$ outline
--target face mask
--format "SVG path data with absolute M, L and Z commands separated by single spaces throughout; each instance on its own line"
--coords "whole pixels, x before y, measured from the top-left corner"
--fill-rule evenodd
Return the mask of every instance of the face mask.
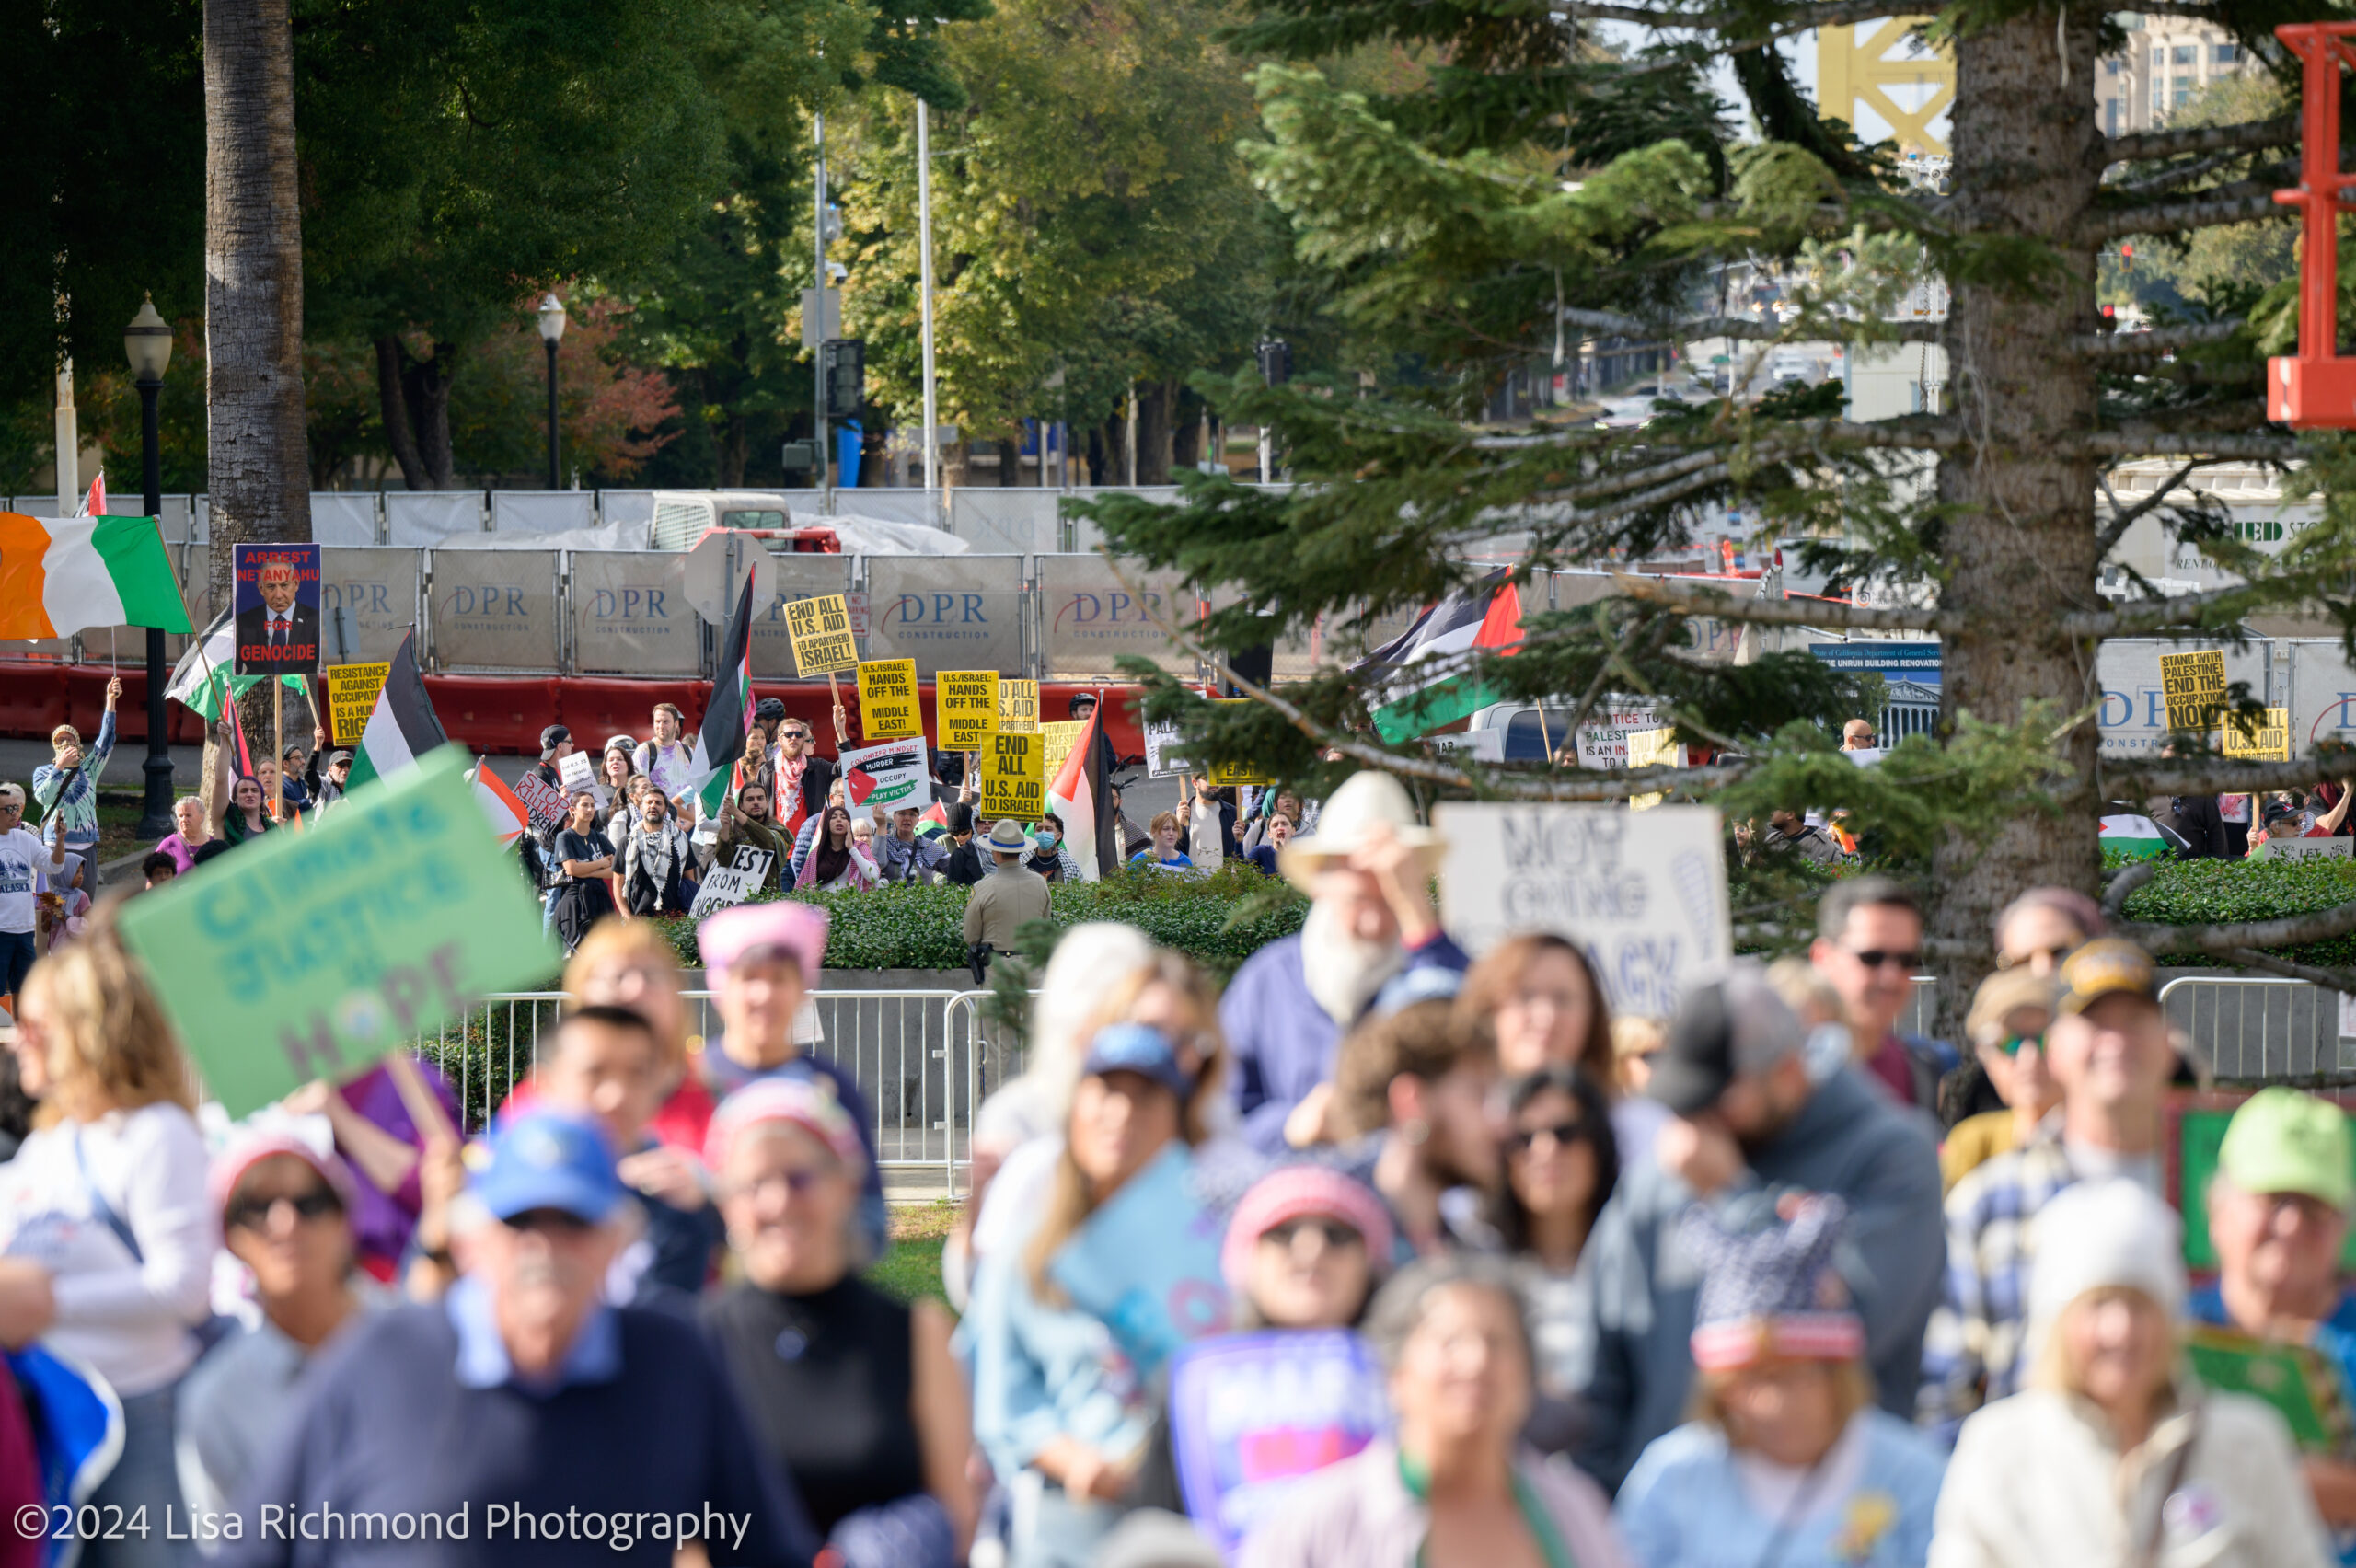
M 1057 843 L 1057 835 L 1052 830 L 1040 830 L 1034 836 L 1034 840 L 1041 848 L 1051 848 Z

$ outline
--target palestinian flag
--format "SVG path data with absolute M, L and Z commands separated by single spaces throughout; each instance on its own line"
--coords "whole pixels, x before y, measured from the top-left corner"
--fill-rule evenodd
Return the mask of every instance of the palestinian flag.
M 502 847 L 509 846 L 531 828 L 531 814 L 521 800 L 484 760 L 479 763 L 473 777 L 473 793 Z
M 1117 867 L 1120 846 L 1107 775 L 1116 763 L 1103 728 L 1104 707 L 1100 702 L 1086 721 L 1087 726 L 1069 751 L 1048 788 L 1048 809 L 1062 820 L 1065 827 L 1065 843 L 1084 881 L 1095 881 Z
M 209 723 L 217 721 L 223 714 L 225 688 L 231 687 L 235 649 L 233 610 L 225 607 L 186 649 L 174 668 L 166 694 L 200 715 Z M 234 689 L 240 692 L 260 676 L 251 676 L 237 682 Z
M 1501 568 L 1470 587 L 1453 592 L 1426 610 L 1403 634 L 1368 655 L 1350 673 L 1373 683 L 1373 718 L 1383 739 L 1395 742 L 1427 733 L 1499 700 L 1484 684 L 1466 678 L 1470 655 L 1477 651 L 1510 653 L 1523 640 L 1519 586 L 1510 580 L 1510 568 Z
M 2163 829 L 2149 817 L 2136 814 L 2104 815 L 2099 821 L 2098 846 L 2103 850 L 2117 850 L 2131 859 L 2149 859 L 2165 853 L 2170 847 Z
M 716 817 L 739 759 L 743 756 L 754 707 L 749 637 L 752 616 L 753 577 L 748 573 L 739 602 L 730 620 L 715 667 L 714 683 L 690 758 L 687 793 L 695 796 L 705 818 Z
M 158 524 L 154 518 L 104 517 L 43 520 L 0 511 L 0 640 L 63 639 L 88 628 L 134 626 L 186 634 L 193 631 Z
M 919 816 L 917 832 L 921 836 L 937 836 L 947 833 L 947 822 L 944 803 L 937 801 Z
M 404 768 L 446 743 L 448 739 L 433 709 L 413 655 L 413 632 L 405 636 L 390 663 L 390 668 L 354 751 L 347 792 Z

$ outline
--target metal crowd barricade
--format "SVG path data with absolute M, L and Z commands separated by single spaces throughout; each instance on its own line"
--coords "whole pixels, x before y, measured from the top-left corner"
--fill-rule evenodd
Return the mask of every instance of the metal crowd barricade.
M 1021 1066 L 1012 1036 L 987 1020 L 980 1009 L 990 993 L 977 989 L 816 990 L 797 1032 L 805 1049 L 845 1069 L 869 1099 L 879 1166 L 884 1170 L 940 1168 L 950 1196 L 960 1195 L 960 1167 L 970 1163 L 973 1112 L 985 1097 Z M 551 992 L 494 993 L 419 1045 L 457 1090 L 465 1125 L 479 1129 L 532 1067 L 539 1034 L 554 1025 L 563 996 Z M 719 1037 L 711 990 L 686 991 L 691 1045 Z
M 2179 976 L 2163 983 L 2159 997 L 2169 1020 L 2210 1062 L 2216 1078 L 2225 1082 L 2285 1081 L 2318 1083 L 2345 1078 L 2339 1048 L 2338 994 L 2298 979 L 2219 974 Z

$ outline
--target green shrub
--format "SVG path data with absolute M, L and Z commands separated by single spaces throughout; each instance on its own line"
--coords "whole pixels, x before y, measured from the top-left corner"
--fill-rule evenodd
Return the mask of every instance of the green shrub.
M 1053 920 L 1059 928 L 1092 920 L 1123 920 L 1224 976 L 1258 948 L 1299 929 L 1308 900 L 1288 885 L 1239 860 L 1207 877 L 1178 876 L 1146 867 L 1127 867 L 1098 883 L 1056 884 L 1052 891 Z M 839 969 L 960 969 L 967 961 L 962 924 L 969 889 L 943 884 L 823 894 L 770 894 L 761 901 L 787 895 L 826 907 L 830 919 L 826 966 Z M 683 965 L 700 966 L 691 922 L 678 918 L 664 923 Z
M 2131 921 L 2170 925 L 2198 925 L 2262 921 L 2308 914 L 2356 900 L 2356 859 L 2314 858 L 2291 860 L 2164 860 L 2153 879 L 2131 894 L 2125 904 L 2125 916 Z M 2356 965 L 2356 935 L 2276 951 L 2274 955 L 2302 963 L 2330 967 Z M 2163 962 L 2175 966 L 2232 966 L 2228 961 L 2193 953 L 2168 954 Z

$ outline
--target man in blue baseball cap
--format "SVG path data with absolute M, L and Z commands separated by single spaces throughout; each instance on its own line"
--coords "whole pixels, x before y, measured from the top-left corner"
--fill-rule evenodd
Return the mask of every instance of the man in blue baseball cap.
M 699 1541 L 711 1564 L 807 1564 L 817 1544 L 782 1472 L 762 1463 L 725 1377 L 691 1322 L 662 1311 L 608 1306 L 602 1298 L 606 1270 L 639 1230 L 638 1214 L 599 1128 L 559 1113 L 531 1112 L 504 1124 L 485 1144 L 452 1220 L 452 1244 L 463 1274 L 441 1303 L 400 1308 L 357 1327 L 318 1366 L 305 1406 L 237 1503 L 243 1539 L 223 1542 L 223 1564 L 574 1561 L 667 1563 L 681 1542 Z

